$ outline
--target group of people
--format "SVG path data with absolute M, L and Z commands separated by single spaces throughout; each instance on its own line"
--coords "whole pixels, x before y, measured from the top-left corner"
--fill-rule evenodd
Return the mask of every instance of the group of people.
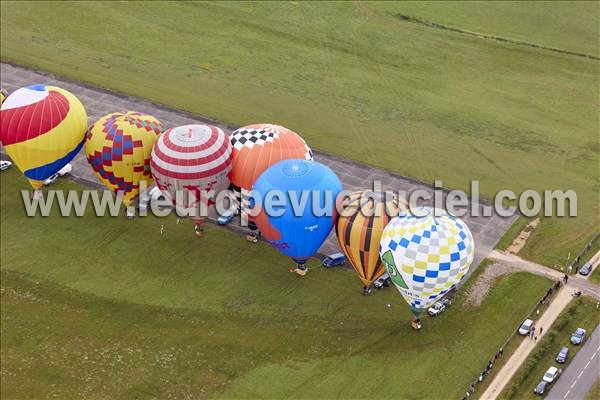
M 484 370 L 480 374 L 477 380 L 471 383 L 469 387 L 465 393 L 462 400 L 466 400 L 470 398 L 471 394 L 475 391 L 476 385 L 482 382 L 487 374 L 488 374 L 493 367 L 494 363 L 496 363 L 498 359 L 502 357 L 503 353 L 503 348 L 501 347 L 495 354 L 493 358 L 489 360 Z
M 537 330 L 535 325 L 532 325 L 532 326 L 528 335 L 530 339 L 533 339 L 536 343 L 537 341 L 538 336 L 536 333 Z M 543 332 L 543 327 L 540 327 L 539 332 L 539 336 L 541 336 Z

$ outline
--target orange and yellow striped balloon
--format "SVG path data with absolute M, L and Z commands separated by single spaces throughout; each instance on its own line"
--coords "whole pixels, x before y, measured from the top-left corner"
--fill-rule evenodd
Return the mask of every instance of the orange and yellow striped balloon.
M 90 127 L 85 145 L 85 152 L 88 161 L 98 177 L 106 187 L 116 193 L 121 190 L 124 194 L 123 201 L 127 207 L 137 198 L 140 190 L 140 182 L 145 181 L 148 187 L 152 184 L 153 180 L 150 168 L 150 157 L 152 149 L 158 137 L 164 130 L 164 125 L 153 116 L 129 111 L 125 113 L 115 112 L 102 117 Z
M 397 216 L 399 212 L 408 209 L 408 204 L 406 200 L 391 193 L 387 195 L 381 192 L 370 192 L 368 197 L 362 190 L 353 193 L 345 199 L 342 212 L 337 221 L 336 230 L 338 241 L 342 250 L 352 265 L 356 273 L 365 286 L 371 285 L 385 270 L 379 258 L 379 250 L 381 237 L 384 229 L 392 217 Z
M 81 102 L 71 93 L 61 88 L 45 85 L 32 85 L 17 90 L 7 97 L 2 104 L 0 114 L 1 118 L 0 139 L 6 152 L 17 166 L 29 180 L 34 189 L 40 189 L 43 185 L 43 181 L 58 171 L 74 158 L 81 148 L 85 139 L 85 134 L 87 127 L 87 115 Z

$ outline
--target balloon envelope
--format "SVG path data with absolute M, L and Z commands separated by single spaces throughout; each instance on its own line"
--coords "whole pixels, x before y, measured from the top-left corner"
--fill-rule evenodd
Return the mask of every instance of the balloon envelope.
M 150 169 L 150 157 L 152 148 L 158 137 L 164 130 L 163 124 L 157 119 L 149 115 L 129 111 L 125 113 L 115 112 L 102 117 L 90 127 L 85 144 L 85 152 L 88 161 L 98 177 L 105 186 L 114 192 L 120 191 L 124 193 L 123 202 L 127 206 L 139 196 L 140 182 L 146 182 L 146 187 L 150 186 L 153 181 Z
M 364 285 L 371 285 L 384 271 L 384 267 L 380 261 L 379 252 L 380 241 L 384 229 L 392 217 L 397 216 L 399 212 L 407 209 L 408 205 L 405 199 L 391 193 L 366 191 L 358 191 L 351 194 L 343 203 L 343 210 L 336 223 L 336 233 L 340 247 L 352 265 L 357 275 Z
M 232 133 L 231 140 L 233 151 L 233 157 L 231 177 L 231 182 L 234 187 L 234 191 L 243 210 L 248 209 L 249 205 L 250 190 L 261 174 L 274 164 L 284 159 L 301 159 L 312 160 L 313 156 L 312 152 L 303 139 L 296 133 L 282 126 L 271 124 L 253 124 L 238 129 Z M 250 221 L 254 220 L 243 211 L 242 215 Z
M 403 213 L 391 220 L 384 230 L 381 241 L 380 253 L 382 261 L 396 287 L 415 313 L 417 314 L 428 308 L 450 290 L 454 289 L 456 285 L 467 273 L 474 257 L 474 242 L 471 232 L 464 222 L 440 210 L 424 209 L 426 216 L 418 216 L 408 213 Z
M 200 201 L 207 206 L 214 202 L 205 196 L 201 196 L 201 191 L 207 191 L 214 190 L 215 195 L 228 188 L 231 168 L 232 151 L 229 138 L 220 128 L 207 125 L 186 125 L 168 130 L 160 135 L 153 148 L 150 163 L 152 174 L 158 186 L 167 198 L 171 200 L 178 210 L 198 207 Z M 178 196 L 177 191 L 186 195 Z
M 6 152 L 17 166 L 30 181 L 33 187 L 37 189 L 42 187 L 43 181 L 61 169 L 74 158 L 83 145 L 87 128 L 87 115 L 82 104 L 74 95 L 67 91 L 54 86 L 42 85 L 33 85 L 16 90 L 3 102 L 0 113 L 1 117 L 0 139 Z
M 260 204 L 253 194 L 252 199 L 259 211 L 255 220 L 264 237 L 275 247 L 298 263 L 303 263 L 318 250 L 327 237 L 333 226 L 337 217 L 336 204 L 336 198 L 342 190 L 342 184 L 333 171 L 321 163 L 297 159 L 291 159 L 278 162 L 265 171 L 256 182 L 253 189 L 260 198 Z M 272 208 L 277 211 L 282 215 L 273 215 L 270 211 L 267 202 L 269 192 L 278 191 L 282 192 L 281 204 Z M 323 213 L 319 212 L 318 207 L 322 207 Z
M 258 177 L 272 165 L 282 160 L 289 159 L 301 159 L 312 160 L 312 152 L 303 139 L 296 133 L 284 127 L 272 124 L 255 124 L 240 128 L 231 134 L 231 142 L 233 149 L 233 158 L 231 176 L 231 183 L 239 188 L 250 190 Z

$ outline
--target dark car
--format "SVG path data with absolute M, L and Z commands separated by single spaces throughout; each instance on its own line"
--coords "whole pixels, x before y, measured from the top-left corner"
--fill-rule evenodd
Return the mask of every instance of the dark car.
M 343 253 L 336 253 L 330 255 L 323 260 L 323 266 L 329 268 L 344 265 L 346 262 L 346 258 Z
M 579 270 L 579 274 L 582 275 L 586 276 L 591 272 L 592 268 L 592 263 L 590 262 L 588 262 L 582 266 Z
M 535 388 L 534 391 L 535 394 L 539 395 L 543 395 L 545 392 L 548 385 L 548 382 L 541 380 Z
M 556 358 L 556 362 L 563 364 L 565 363 L 568 357 L 569 352 L 569 348 L 565 347 L 563 347 L 558 354 Z

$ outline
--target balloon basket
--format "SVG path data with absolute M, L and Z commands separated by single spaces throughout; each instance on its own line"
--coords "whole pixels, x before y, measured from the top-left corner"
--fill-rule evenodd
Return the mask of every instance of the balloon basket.
M 411 325 L 414 330 L 420 330 L 422 326 L 421 323 L 420 319 L 417 318 L 411 322 Z
M 295 273 L 300 276 L 304 276 L 307 274 L 308 270 L 305 266 L 298 265 L 296 268 L 292 269 L 289 270 L 289 272 Z

